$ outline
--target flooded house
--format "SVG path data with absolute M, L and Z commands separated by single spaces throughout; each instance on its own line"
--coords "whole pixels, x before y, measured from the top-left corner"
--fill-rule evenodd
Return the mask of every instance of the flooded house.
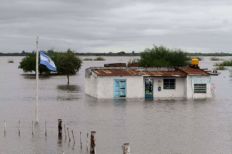
M 87 68 L 85 74 L 85 93 L 91 96 L 102 99 L 123 98 L 139 98 L 152 99 L 169 100 L 192 99 L 203 99 L 212 97 L 211 90 L 211 78 L 209 74 L 205 71 L 198 68 L 187 66 L 189 67 L 167 68 L 152 68 L 130 67 L 95 67 Z

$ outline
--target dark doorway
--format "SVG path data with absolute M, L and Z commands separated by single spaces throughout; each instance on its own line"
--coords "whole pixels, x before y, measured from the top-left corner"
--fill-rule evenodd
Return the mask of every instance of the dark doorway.
M 148 77 L 144 78 L 145 85 L 144 83 L 145 87 L 145 99 L 149 99 L 147 100 L 153 99 L 153 79 L 149 77 Z

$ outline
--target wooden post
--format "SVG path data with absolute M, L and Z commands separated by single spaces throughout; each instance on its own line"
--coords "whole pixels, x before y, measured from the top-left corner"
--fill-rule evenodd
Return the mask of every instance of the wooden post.
M 6 121 L 4 119 L 4 136 L 6 136 Z
M 61 140 L 62 140 L 62 119 L 58 119 L 58 139 Z
M 90 142 L 90 154 L 96 154 L 96 138 L 95 140 L 96 131 L 91 131 Z
M 74 144 L 73 142 L 74 145 L 75 143 L 75 139 L 73 129 L 72 131 L 72 135 Z
M 32 121 L 32 136 L 34 136 L 34 121 Z
M 47 137 L 47 128 L 46 119 L 45 122 L 45 137 Z
M 130 147 L 129 143 L 125 143 L 122 145 L 123 153 L 124 154 L 130 154 Z
M 88 148 L 89 144 L 88 142 L 89 134 L 87 132 L 86 145 L 86 149 L 88 153 L 88 149 L 90 148 Z
M 69 142 L 71 142 L 71 140 L 69 132 L 69 128 L 67 128 L 68 138 L 69 138 Z
M 20 136 L 21 132 L 20 134 L 20 130 L 21 124 L 19 119 L 18 125 L 19 123 L 18 128 L 18 136 Z
M 82 151 L 82 143 L 81 134 L 82 134 L 80 130 L 80 148 Z
M 67 136 L 65 124 L 64 123 L 64 128 L 65 140 L 66 141 Z

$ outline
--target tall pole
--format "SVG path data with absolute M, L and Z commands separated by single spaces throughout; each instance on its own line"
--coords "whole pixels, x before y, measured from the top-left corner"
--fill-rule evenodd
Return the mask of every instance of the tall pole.
M 38 45 L 39 37 L 37 37 L 36 40 L 36 97 L 35 112 L 35 122 L 37 123 L 39 122 L 38 113 L 38 103 L 39 93 L 38 95 L 39 87 L 39 56 Z

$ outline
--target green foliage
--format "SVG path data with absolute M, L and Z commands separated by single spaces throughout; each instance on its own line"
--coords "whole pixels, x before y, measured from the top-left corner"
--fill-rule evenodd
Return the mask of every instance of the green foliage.
M 156 47 L 158 46 L 155 46 L 151 49 L 144 49 L 146 50 L 142 53 L 141 54 L 140 62 L 140 66 L 145 67 L 169 67 L 184 66 L 188 65 L 188 61 L 189 59 L 186 54 L 180 50 L 173 50 L 166 48 L 162 46 Z
M 210 57 L 211 61 L 219 61 L 221 59 L 216 57 L 211 57 L 211 59 Z
M 24 72 L 32 72 L 34 71 L 35 73 L 36 69 L 36 55 L 35 53 L 31 53 L 29 54 L 25 57 L 24 57 L 20 63 L 19 67 L 17 68 L 23 69 Z M 45 66 L 41 65 L 39 65 L 39 71 L 40 73 L 44 73 L 48 74 L 49 72 Z
M 227 69 L 223 66 L 218 66 L 217 65 L 216 70 L 224 70 Z
M 221 63 L 215 65 L 219 66 L 232 66 L 232 60 L 227 60 L 229 61 L 224 61 Z
M 92 61 L 94 59 L 90 58 L 84 58 L 83 61 Z
M 74 74 L 80 69 L 82 61 L 70 50 L 64 53 L 58 52 L 52 51 L 54 50 L 49 50 L 47 53 L 54 62 L 57 68 L 57 73 L 59 74 L 66 75 L 70 75 Z M 24 57 L 20 63 L 19 68 L 23 69 L 24 72 L 35 72 L 36 66 L 36 57 L 35 53 L 31 53 L 33 54 L 29 54 L 25 57 Z M 45 73 L 49 74 L 50 73 L 48 69 L 45 66 L 41 65 L 40 64 L 39 69 L 40 73 Z
M 36 67 L 35 69 L 36 63 L 36 58 L 35 54 L 31 53 L 33 54 L 29 54 L 25 57 L 24 57 L 20 63 L 19 67 L 17 68 L 23 69 L 24 72 L 30 72 L 35 71 Z
M 82 61 L 71 51 L 67 51 L 66 53 L 55 53 L 53 57 L 54 59 L 54 63 L 56 64 L 58 73 L 60 74 L 71 75 L 76 74 L 76 72 L 80 69 Z
M 106 60 L 102 57 L 98 57 L 93 60 L 97 61 L 102 61 Z

